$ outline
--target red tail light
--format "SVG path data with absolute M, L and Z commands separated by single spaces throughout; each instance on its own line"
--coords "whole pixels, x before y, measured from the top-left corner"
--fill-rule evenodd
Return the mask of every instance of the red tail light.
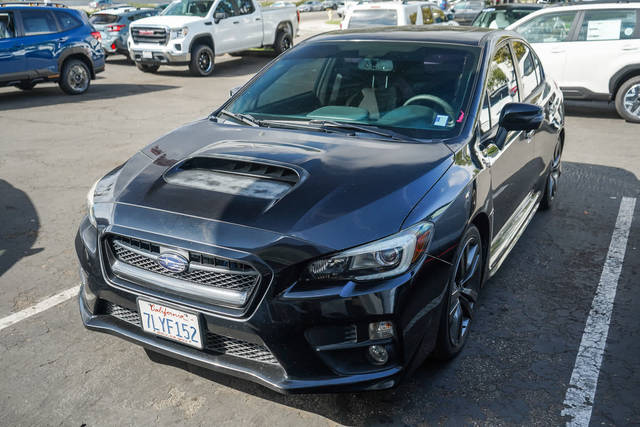
M 298 24 L 299 24 L 301 20 L 301 16 L 300 11 L 296 10 L 298 11 L 296 11 Z
M 110 32 L 118 32 L 126 26 L 127 25 L 111 25 L 107 27 L 107 31 Z
M 94 32 L 91 32 L 91 36 L 96 39 L 99 40 L 103 39 L 102 38 L 100 32 L 96 31 L 92 31 Z

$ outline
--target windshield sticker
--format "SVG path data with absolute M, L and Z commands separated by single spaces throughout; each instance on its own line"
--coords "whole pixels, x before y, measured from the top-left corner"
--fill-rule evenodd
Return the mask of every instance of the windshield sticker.
M 587 41 L 598 40 L 615 40 L 620 38 L 621 20 L 617 19 L 618 20 L 596 20 L 588 22 L 587 35 Z
M 434 123 L 435 126 L 443 127 L 447 125 L 448 120 L 448 116 L 446 115 L 436 115 L 436 117 Z

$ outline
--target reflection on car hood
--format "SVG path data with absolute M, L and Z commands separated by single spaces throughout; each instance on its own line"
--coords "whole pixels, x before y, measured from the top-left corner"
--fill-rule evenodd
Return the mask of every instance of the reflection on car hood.
M 131 27 L 154 26 L 165 26 L 171 28 L 178 28 L 193 22 L 202 20 L 203 18 L 196 16 L 153 16 L 138 20 L 131 24 Z
M 183 127 L 161 138 L 142 151 L 154 160 L 139 171 L 126 170 L 114 193 L 117 202 L 135 205 L 267 230 L 337 249 L 353 246 L 397 232 L 409 212 L 452 164 L 452 153 L 443 143 L 401 143 L 384 140 L 355 138 L 347 135 L 226 125 L 204 120 Z

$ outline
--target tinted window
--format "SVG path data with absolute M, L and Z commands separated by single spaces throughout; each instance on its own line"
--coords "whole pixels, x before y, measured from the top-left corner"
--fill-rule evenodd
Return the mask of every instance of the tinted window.
M 23 10 L 21 13 L 25 36 L 42 34 L 53 33 L 58 31 L 53 15 L 50 12 L 41 10 Z
M 480 50 L 476 47 L 400 42 L 356 42 L 342 41 L 338 43 L 320 42 L 301 46 L 278 60 L 226 108 L 235 113 L 249 114 L 259 119 L 305 121 L 320 119 L 351 122 L 388 128 L 416 137 L 426 138 L 455 136 L 459 133 L 468 104 Z
M 636 10 L 632 9 L 628 10 L 621 10 L 600 10 L 586 11 L 578 35 L 578 40 L 583 41 L 613 40 L 633 38 L 636 25 Z
M 482 11 L 475 19 L 472 24 L 474 26 L 495 29 L 503 29 L 514 22 L 536 10 L 534 9 L 529 9 L 525 8 L 521 9 L 512 8 L 508 9 L 501 9 L 489 8 Z
M 9 12 L 0 13 L 0 39 L 12 38 L 15 37 L 15 27 L 13 13 Z
M 534 62 L 533 53 L 530 48 L 523 43 L 517 41 L 513 43 L 513 47 L 516 58 L 519 73 L 522 79 L 520 90 L 521 90 L 523 99 L 525 99 L 537 87 L 539 80 L 536 74 L 536 67 Z
M 101 13 L 98 13 L 91 16 L 90 21 L 93 24 L 101 25 L 114 23 L 118 21 L 119 17 L 118 15 Z
M 234 2 L 231 0 L 221 0 L 217 7 L 215 11 L 216 15 L 218 13 L 225 13 L 226 17 L 230 17 L 236 15 Z
M 390 10 L 378 9 L 376 10 L 358 10 L 354 11 L 349 22 L 349 28 L 363 28 L 373 26 L 397 26 L 397 14 L 395 10 Z
M 197 16 L 202 17 L 206 16 L 214 1 L 212 0 L 183 0 L 172 3 L 163 11 L 162 15 L 179 16 Z
M 252 0 L 239 0 L 238 4 L 238 8 L 241 15 L 250 14 L 254 13 L 255 9 Z
M 562 42 L 568 40 L 571 27 L 577 12 L 565 12 L 563 13 L 551 13 L 538 16 L 523 24 L 515 30 L 520 33 L 531 43 Z
M 488 76 L 487 87 L 490 105 L 490 113 L 492 126 L 497 124 L 501 111 L 506 104 L 519 101 L 519 95 L 516 74 L 511 54 L 509 49 L 506 45 L 497 51 L 491 62 Z
M 56 13 L 62 31 L 66 31 L 77 27 L 83 24 L 78 20 L 78 19 L 69 13 L 60 11 Z
M 483 100 L 483 104 L 480 113 L 480 127 L 482 132 L 486 132 L 491 129 L 491 125 L 489 107 L 489 103 L 486 92 Z

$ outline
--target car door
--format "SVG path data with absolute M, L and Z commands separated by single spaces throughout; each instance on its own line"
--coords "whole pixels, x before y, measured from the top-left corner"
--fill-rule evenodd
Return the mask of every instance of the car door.
M 0 80 L 6 81 L 24 77 L 26 70 L 26 62 L 22 40 L 19 36 L 14 12 L 10 11 L 0 11 Z
M 242 38 L 244 34 L 241 27 L 235 0 L 220 0 L 214 11 L 214 23 L 215 35 L 214 42 L 216 55 L 223 53 L 242 50 L 244 45 Z
M 564 75 L 561 86 L 575 89 L 580 94 L 582 88 L 594 93 L 609 94 L 609 81 L 614 73 L 626 65 L 640 62 L 640 39 L 637 9 L 624 9 L 605 9 L 585 10 L 578 26 L 576 41 L 571 43 L 571 48 L 567 52 L 567 61 Z M 583 70 L 590 70 L 586 74 Z
M 575 30 L 576 18 L 579 12 L 573 11 L 545 13 L 532 18 L 515 28 L 533 47 L 535 51 L 541 59 L 545 71 L 562 86 L 564 79 L 568 53 L 572 48 L 571 37 Z
M 61 40 L 57 40 L 54 34 L 59 32 L 59 28 L 52 12 L 48 10 L 40 9 L 20 10 L 20 15 L 23 31 L 23 37 L 26 60 L 26 66 L 34 76 L 45 76 L 59 73 L 56 57 L 57 53 L 57 48 Z
M 495 139 L 498 134 L 498 123 L 501 112 L 505 105 L 512 102 L 520 102 L 520 93 L 517 75 L 509 43 L 505 43 L 496 50 L 492 58 L 488 72 L 485 97 L 480 116 L 481 131 L 484 130 L 482 144 L 485 148 L 481 151 L 491 169 L 494 216 L 494 233 L 499 232 L 527 198 L 536 183 L 536 170 L 532 164 L 534 156 L 534 150 L 528 135 L 522 132 L 508 132 L 502 144 Z
M 239 14 L 238 18 L 239 18 L 244 36 L 241 40 L 243 44 L 242 48 L 245 49 L 260 47 L 262 44 L 263 34 L 263 30 L 261 13 L 254 5 L 253 0 L 233 0 L 237 2 L 237 7 Z

